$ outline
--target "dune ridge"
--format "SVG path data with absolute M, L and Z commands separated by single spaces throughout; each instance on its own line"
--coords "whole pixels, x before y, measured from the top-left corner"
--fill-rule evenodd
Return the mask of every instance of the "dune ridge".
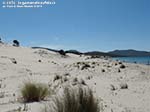
M 0 112 L 17 112 L 20 108 L 21 112 L 26 108 L 26 112 L 41 112 L 41 110 L 45 108 L 45 106 L 49 100 L 45 101 L 29 103 L 25 104 L 20 102 L 20 90 L 25 81 L 30 80 L 48 85 L 49 85 L 59 91 L 60 88 L 68 84 L 73 86 L 79 84 L 92 88 L 95 93 L 102 101 L 101 103 L 104 107 L 104 112 L 150 112 L 150 66 L 138 64 L 124 63 L 116 61 L 112 61 L 111 59 L 101 58 L 91 58 L 90 56 L 78 55 L 67 53 L 65 57 L 55 52 L 42 49 L 35 49 L 24 47 L 16 47 L 9 45 L 4 44 L 0 44 Z M 56 75 L 60 76 L 61 80 L 54 80 Z

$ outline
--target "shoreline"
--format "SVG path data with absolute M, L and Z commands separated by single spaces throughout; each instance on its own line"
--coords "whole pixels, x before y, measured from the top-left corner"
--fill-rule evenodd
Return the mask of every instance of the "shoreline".
M 112 58 L 112 60 L 116 60 L 117 62 L 117 60 L 122 62 L 131 63 L 137 64 L 150 65 L 150 57 L 148 56 L 144 57 L 140 57 L 136 56 L 138 57 L 116 57 Z M 146 58 L 145 59 L 147 60 L 140 60 L 142 59 Z

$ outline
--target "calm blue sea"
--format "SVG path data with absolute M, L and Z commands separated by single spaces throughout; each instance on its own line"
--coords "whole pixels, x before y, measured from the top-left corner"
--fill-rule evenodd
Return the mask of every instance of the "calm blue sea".
M 118 60 L 131 63 L 135 63 L 146 64 L 150 65 L 150 57 L 116 57 L 112 59 L 114 60 Z

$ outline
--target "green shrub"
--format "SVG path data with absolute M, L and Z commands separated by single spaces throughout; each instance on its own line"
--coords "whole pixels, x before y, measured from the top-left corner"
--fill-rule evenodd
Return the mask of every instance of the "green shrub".
M 20 45 L 19 41 L 17 40 L 13 40 L 13 46 L 19 47 Z
M 68 87 L 64 89 L 64 94 L 62 98 L 56 97 L 54 100 L 55 105 L 54 110 L 54 112 L 100 112 L 99 102 L 94 96 L 92 90 L 88 88 L 89 89 L 85 89 L 81 87 L 78 87 L 78 89 L 75 89 L 69 88 Z
M 27 82 L 29 83 L 25 83 L 21 91 L 21 92 L 24 102 L 34 102 L 44 100 L 46 96 L 47 97 L 49 95 L 49 91 L 47 87 L 45 85 L 33 83 L 31 82 Z
M 58 53 L 64 56 L 66 55 L 66 52 L 65 51 L 61 49 L 61 50 L 58 51 Z

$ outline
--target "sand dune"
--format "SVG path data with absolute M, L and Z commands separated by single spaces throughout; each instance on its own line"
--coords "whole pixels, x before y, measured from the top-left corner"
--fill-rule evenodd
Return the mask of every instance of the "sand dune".
M 25 110 L 28 112 L 41 112 L 44 108 L 48 101 L 44 101 L 31 103 L 26 104 L 26 105 L 20 102 L 20 90 L 25 81 L 30 80 L 50 85 L 56 89 L 67 84 L 77 85 L 76 83 L 84 84 L 85 86 L 87 85 L 92 88 L 95 93 L 98 97 L 102 99 L 101 103 L 104 107 L 104 112 L 150 112 L 150 66 L 145 65 L 124 63 L 125 68 L 121 68 L 121 63 L 113 61 L 110 59 L 103 59 L 98 58 L 92 59 L 86 56 L 82 56 L 71 54 L 69 54 L 65 57 L 57 53 L 46 50 L 40 49 L 34 49 L 22 47 L 14 47 L 10 45 L 2 44 L 0 46 L 0 112 L 17 112 Z M 60 75 L 66 81 L 57 81 L 53 82 L 56 75 Z M 74 80 L 75 78 L 79 80 L 76 82 Z

